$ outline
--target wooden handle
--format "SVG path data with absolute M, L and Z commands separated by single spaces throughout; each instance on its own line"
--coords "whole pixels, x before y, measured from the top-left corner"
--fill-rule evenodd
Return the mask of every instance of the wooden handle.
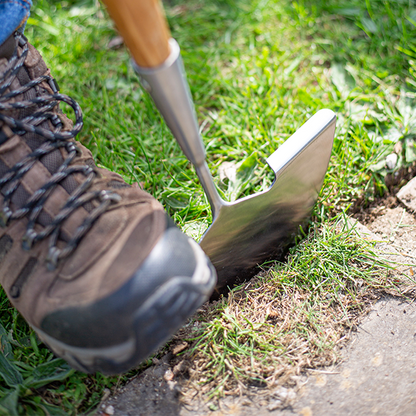
M 170 49 L 168 41 L 170 37 L 169 31 L 162 7 L 159 0 L 103 0 L 109 12 L 134 59 L 137 64 L 142 67 L 152 68 L 160 65 L 166 60 L 170 53 Z

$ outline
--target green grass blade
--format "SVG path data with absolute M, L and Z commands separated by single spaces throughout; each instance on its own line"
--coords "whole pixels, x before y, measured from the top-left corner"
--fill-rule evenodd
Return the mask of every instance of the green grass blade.
M 23 383 L 23 378 L 17 366 L 11 361 L 0 351 L 0 374 L 3 379 L 7 385 L 11 387 L 15 387 Z
M 15 386 L 17 387 L 7 391 L 5 395 L 0 399 L 0 415 L 2 415 L 13 416 L 18 415 L 18 405 L 19 393 L 20 389 L 19 386 Z
M 54 359 L 54 360 L 41 364 L 34 368 L 32 372 L 24 381 L 24 385 L 29 388 L 37 389 L 52 382 L 57 381 L 62 381 L 69 377 L 74 371 L 65 360 L 61 359 Z

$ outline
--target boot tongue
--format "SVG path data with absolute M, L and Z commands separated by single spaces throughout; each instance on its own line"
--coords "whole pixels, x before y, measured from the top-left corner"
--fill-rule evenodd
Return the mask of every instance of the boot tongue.
M 0 45 L 0 59 L 5 58 L 8 60 L 11 58 L 14 52 L 16 46 L 16 42 L 13 34 L 7 38 L 4 42 L 4 43 Z

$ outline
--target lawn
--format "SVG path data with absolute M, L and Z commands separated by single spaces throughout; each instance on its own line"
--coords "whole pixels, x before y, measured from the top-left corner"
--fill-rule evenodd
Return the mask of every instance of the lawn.
M 208 156 L 208 163 L 220 191 L 227 200 L 268 188 L 273 179 L 264 160 L 319 109 L 330 108 L 338 114 L 337 128 L 330 165 L 308 232 L 303 230 L 285 263 L 269 264 L 248 288 L 236 288 L 229 297 L 211 306 L 196 330 L 186 336 L 193 339 L 192 349 L 202 382 L 210 396 L 238 388 L 252 379 L 266 384 L 282 368 L 321 364 L 335 359 L 332 350 L 342 331 L 363 308 L 365 291 L 357 291 L 356 281 L 369 290 L 393 286 L 387 278 L 388 266 L 379 261 L 371 245 L 359 240 L 349 230 L 340 231 L 333 223 L 347 214 L 352 215 L 398 188 L 416 168 L 416 4 L 414 0 L 298 0 L 264 0 L 172 1 L 164 3 L 172 34 L 180 45 Z M 161 201 L 178 226 L 193 237 L 199 236 L 212 221 L 209 205 L 193 169 L 178 147 L 147 94 L 142 90 L 131 67 L 126 48 L 114 46 L 117 35 L 105 11 L 97 0 L 63 2 L 39 0 L 35 3 L 26 32 L 27 37 L 40 50 L 63 92 L 75 98 L 83 108 L 85 126 L 78 139 L 92 150 L 98 164 L 121 174 L 128 183 L 138 183 Z M 140 368 L 118 377 L 106 377 L 100 374 L 86 375 L 72 370 L 41 343 L 1 293 L 1 301 L 0 414 L 85 414 L 97 407 L 106 389 L 114 389 L 135 375 Z M 247 159 L 253 167 L 248 181 L 233 181 L 219 176 L 225 162 L 237 165 Z M 254 312 L 265 306 L 257 295 L 259 288 L 273 300 L 264 322 Z M 294 308 L 297 312 L 288 326 L 279 325 Z M 219 376 L 223 383 L 213 389 L 211 383 Z M 303 345 L 294 355 L 292 345 Z

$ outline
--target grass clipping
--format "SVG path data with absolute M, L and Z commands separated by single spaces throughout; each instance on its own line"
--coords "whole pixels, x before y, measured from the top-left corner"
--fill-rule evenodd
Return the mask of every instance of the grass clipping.
M 337 347 L 372 303 L 384 293 L 400 293 L 400 283 L 392 267 L 382 260 L 374 249 L 374 244 L 359 238 L 354 230 L 332 224 L 323 226 L 313 232 L 290 252 L 286 263 L 278 264 L 272 269 L 230 292 L 228 298 L 207 306 L 179 336 L 182 340 L 187 337 L 192 346 L 182 358 L 188 362 L 189 384 L 185 397 L 195 396 L 195 391 L 206 397 L 215 397 L 245 393 L 252 387 L 268 387 L 267 391 L 280 385 L 293 383 L 302 370 L 334 364 L 338 360 Z

